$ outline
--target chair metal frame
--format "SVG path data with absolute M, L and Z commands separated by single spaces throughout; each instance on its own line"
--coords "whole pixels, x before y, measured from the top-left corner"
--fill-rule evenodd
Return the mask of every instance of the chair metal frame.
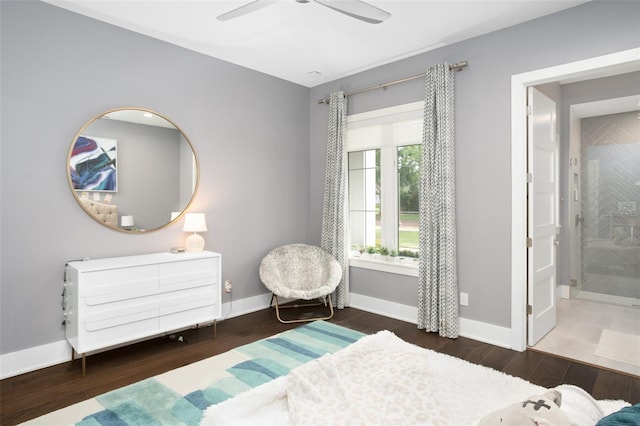
M 294 323 L 311 322 L 319 320 L 326 320 L 331 319 L 334 315 L 334 310 L 331 298 L 331 294 L 327 295 L 324 303 L 320 302 L 314 303 L 306 303 L 300 304 L 296 303 L 291 305 L 280 305 L 278 301 L 278 296 L 274 293 L 272 293 L 272 299 L 271 297 L 270 307 L 274 307 L 278 321 L 285 324 L 290 323 Z M 329 315 L 322 317 L 314 317 L 303 319 L 294 319 L 288 320 L 282 319 L 280 313 L 280 309 L 291 309 L 303 307 L 316 306 L 324 305 L 329 307 Z M 275 307 L 273 304 L 275 299 Z

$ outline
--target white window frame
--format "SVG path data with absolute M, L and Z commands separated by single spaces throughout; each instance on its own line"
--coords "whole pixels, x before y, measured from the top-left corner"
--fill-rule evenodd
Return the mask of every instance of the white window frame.
M 347 126 L 346 149 L 347 155 L 351 152 L 377 149 L 381 150 L 380 156 L 381 180 L 381 194 L 380 207 L 382 216 L 381 229 L 382 227 L 381 245 L 388 247 L 398 247 L 397 235 L 398 213 L 397 150 L 399 146 L 422 144 L 422 122 L 418 131 L 407 135 L 396 135 L 391 126 L 382 126 L 378 140 L 366 138 L 349 137 L 350 130 L 375 125 L 404 121 L 410 119 L 423 119 L 424 102 L 420 101 L 347 116 Z M 349 266 L 418 277 L 418 263 L 416 258 L 407 259 L 402 263 L 397 263 L 375 259 L 358 257 L 358 253 L 350 252 Z

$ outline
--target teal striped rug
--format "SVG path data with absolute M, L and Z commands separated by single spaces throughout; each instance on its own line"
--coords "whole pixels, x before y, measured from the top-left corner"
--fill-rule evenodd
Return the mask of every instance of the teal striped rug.
M 356 341 L 365 334 L 324 321 L 317 321 L 235 349 L 213 358 L 233 360 L 229 366 L 212 375 L 206 371 L 207 361 L 203 361 L 201 366 L 190 365 L 98 396 L 94 399 L 103 408 L 84 417 L 65 423 L 86 426 L 187 425 L 198 425 L 206 408 L 245 391 L 284 375 L 294 368 L 328 353 L 333 353 Z M 208 375 L 218 378 L 204 385 L 195 382 Z M 50 421 L 61 418 L 44 416 L 39 420 Z M 189 392 L 183 392 L 189 386 L 193 386 Z

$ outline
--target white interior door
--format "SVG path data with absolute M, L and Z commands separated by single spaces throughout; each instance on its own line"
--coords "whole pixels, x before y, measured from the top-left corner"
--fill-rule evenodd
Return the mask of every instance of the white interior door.
M 527 286 L 528 320 L 528 344 L 533 346 L 556 325 L 556 276 L 557 212 L 557 139 L 555 103 L 533 87 L 528 87 L 528 171 L 529 175 L 527 212 L 528 216 L 528 282 Z

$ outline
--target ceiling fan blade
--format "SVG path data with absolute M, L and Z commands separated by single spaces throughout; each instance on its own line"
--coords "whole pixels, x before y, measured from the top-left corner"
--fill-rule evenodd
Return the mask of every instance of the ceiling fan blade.
M 385 11 L 363 1 L 357 0 L 313 0 L 322 5 L 344 14 L 363 21 L 369 23 L 377 24 L 382 22 L 389 18 L 391 14 Z
M 276 0 L 255 0 L 251 2 L 227 12 L 217 16 L 217 20 L 224 21 L 230 20 L 258 10 L 270 5 L 276 2 Z

